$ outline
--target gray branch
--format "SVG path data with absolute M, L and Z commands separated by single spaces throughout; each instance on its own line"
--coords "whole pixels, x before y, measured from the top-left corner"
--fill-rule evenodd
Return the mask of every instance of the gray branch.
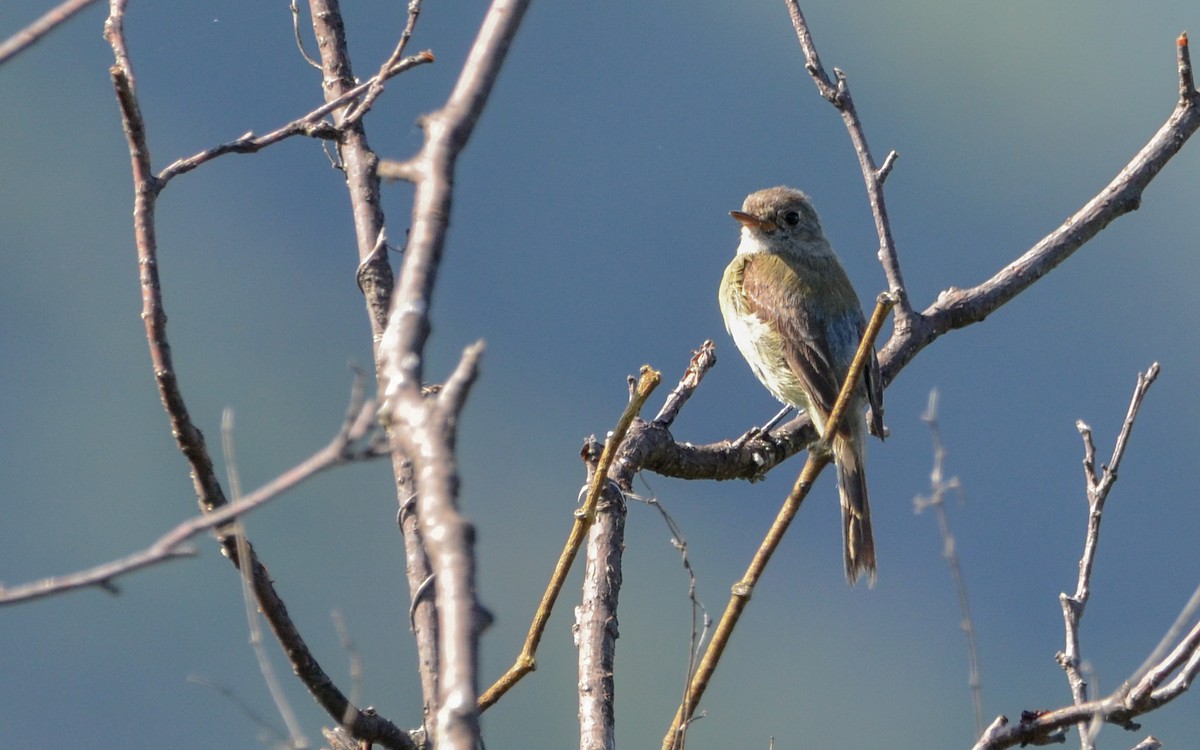
M 425 144 L 406 170 L 416 184 L 411 233 L 379 348 L 380 418 L 392 432 L 393 446 L 412 461 L 416 495 L 416 515 L 432 568 L 438 624 L 439 660 L 438 700 L 430 732 L 436 747 L 468 750 L 480 747 L 478 701 L 478 637 L 486 618 L 475 596 L 474 530 L 457 509 L 458 481 L 455 447 L 456 423 L 478 368 L 483 345 L 468 346 L 454 374 L 441 391 L 422 388 L 424 347 L 430 332 L 429 310 L 450 217 L 456 161 L 478 122 L 529 0 L 495 0 L 489 9 L 458 80 L 443 108 L 424 118 Z

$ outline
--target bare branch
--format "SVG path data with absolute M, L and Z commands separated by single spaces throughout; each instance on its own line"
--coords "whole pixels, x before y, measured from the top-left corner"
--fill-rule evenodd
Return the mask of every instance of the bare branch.
M 203 437 L 191 419 L 178 386 L 166 330 L 166 321 L 158 273 L 156 228 L 154 218 L 155 204 L 161 185 L 153 174 L 144 125 L 135 89 L 135 81 L 125 42 L 123 27 L 125 0 L 112 0 L 110 15 L 105 25 L 106 36 L 112 45 L 116 62 L 110 71 L 116 92 L 131 160 L 134 183 L 134 231 L 143 301 L 142 318 L 145 325 L 156 381 L 178 445 L 191 467 L 194 484 L 202 510 L 210 511 L 226 503 Z
M 380 183 L 376 172 L 377 156 L 369 144 L 362 118 L 349 118 L 343 110 L 339 119 L 338 154 L 346 180 L 354 223 L 359 262 L 355 279 L 364 296 L 372 338 L 373 353 L 378 377 L 385 365 L 380 345 L 394 289 L 394 279 L 388 252 L 386 220 L 381 207 Z M 423 696 L 423 726 L 431 726 L 438 703 L 439 625 L 432 599 L 422 600 L 419 593 L 433 575 L 418 514 L 406 511 L 415 497 L 417 480 L 411 463 L 404 451 L 393 450 L 392 461 L 400 508 L 397 519 L 403 536 L 407 563 L 405 572 L 411 596 L 411 619 L 419 656 L 418 664 Z M 333 113 L 368 91 L 379 81 L 379 75 L 364 84 L 357 84 L 353 72 L 345 30 L 338 0 L 310 0 L 310 11 L 315 35 L 319 42 L 326 111 Z M 393 65 L 390 60 L 380 70 L 390 70 L 405 64 L 403 60 Z M 432 53 L 424 52 L 417 56 L 430 63 L 433 59 Z M 410 33 L 416 17 L 411 14 L 405 32 Z
M 1048 711 L 1024 712 L 1020 722 L 1014 725 L 1002 716 L 997 718 L 974 746 L 975 750 L 993 750 L 1021 745 L 1065 741 L 1065 731 L 1074 725 L 1079 727 L 1083 748 L 1094 747 L 1094 730 L 1106 722 L 1132 730 L 1140 728 L 1133 720 L 1170 702 L 1187 690 L 1200 668 L 1200 623 L 1195 624 L 1168 654 L 1162 655 L 1200 608 L 1200 587 L 1196 591 L 1170 630 L 1142 667 L 1113 693 L 1099 700 L 1089 700 L 1087 685 L 1080 668 L 1078 627 L 1090 594 L 1090 580 L 1099 534 L 1099 526 L 1104 503 L 1113 484 L 1141 403 L 1159 370 L 1156 362 L 1144 373 L 1139 373 L 1138 381 L 1109 465 L 1097 476 L 1094 471 L 1094 448 L 1089 427 L 1080 421 L 1079 428 L 1084 440 L 1089 510 L 1087 537 L 1075 595 L 1061 595 L 1066 633 L 1066 647 L 1056 657 L 1068 675 L 1075 705 Z M 1151 736 L 1136 747 L 1157 748 L 1157 741 Z M 1172 673 L 1177 676 L 1167 685 L 1162 684 Z
M 294 136 L 300 135 L 327 140 L 338 140 L 341 136 L 341 128 L 322 119 L 332 112 L 356 99 L 382 80 L 393 77 L 414 67 L 435 61 L 432 52 L 424 51 L 414 56 L 402 59 L 386 69 L 383 79 L 376 76 L 363 83 L 348 89 L 340 95 L 308 113 L 264 135 L 254 136 L 251 131 L 238 138 L 173 162 L 159 173 L 159 179 L 163 184 L 180 175 L 189 172 L 206 163 L 227 154 L 251 154 Z
M 653 422 L 669 428 L 680 411 L 699 385 L 705 375 L 716 363 L 716 355 L 715 346 L 711 340 L 705 340 L 699 350 L 695 352 L 684 375 L 668 396 Z
M 0 607 L 64 593 L 81 588 L 98 587 L 113 594 L 120 593 L 113 581 L 118 577 L 170 560 L 195 556 L 198 552 L 195 547 L 175 544 L 168 546 L 163 541 L 174 536 L 177 528 L 143 551 L 129 555 L 121 559 L 68 575 L 51 577 L 28 583 L 9 587 L 0 587 Z
M 288 746 L 298 748 L 307 747 L 308 743 L 293 708 L 288 700 L 267 653 L 253 589 L 253 581 L 249 565 L 240 568 L 241 590 L 249 634 L 249 641 L 258 663 L 259 669 L 277 712 L 283 721 L 288 733 Z M 233 436 L 234 426 L 234 411 L 228 407 L 223 410 L 221 428 L 223 453 L 231 495 L 235 505 L 241 498 L 241 486 Z M 232 534 L 237 548 L 237 560 L 250 560 L 250 543 L 246 535 L 244 521 L 239 517 L 232 525 Z
M 416 394 L 421 384 L 423 346 L 429 334 L 428 310 L 443 250 L 451 210 L 453 180 L 457 159 L 470 137 L 486 102 L 529 0 L 494 0 L 489 10 L 459 78 L 444 107 L 423 119 L 426 143 L 411 163 L 417 187 L 414 199 L 413 222 L 399 286 L 397 303 L 392 307 L 382 347 L 386 356 L 391 358 L 388 369 L 399 376 L 385 381 L 380 395 L 385 413 L 393 408 L 392 398 L 403 389 Z
M 1132 686 L 1125 700 L 1132 705 L 1141 705 L 1153 698 L 1173 697 L 1187 689 L 1200 667 L 1200 623 L 1195 624 L 1185 636 L 1179 638 L 1184 626 L 1194 618 L 1200 606 L 1200 587 L 1198 587 L 1170 630 L 1161 640 L 1159 645 L 1143 665 L 1126 684 Z M 1179 674 L 1169 685 L 1162 687 L 1163 682 L 1178 670 Z M 1178 640 L 1176 646 L 1164 655 L 1164 651 Z
M 951 288 L 939 295 L 939 299 L 922 313 L 913 312 L 908 329 L 902 328 L 898 314 L 895 333 L 878 355 L 885 382 L 890 383 L 920 351 L 948 331 L 978 323 L 1058 265 L 1115 218 L 1135 208 L 1143 190 L 1200 126 L 1200 95 L 1191 86 L 1189 54 L 1185 36 L 1180 38 L 1179 67 L 1182 96 L 1170 118 L 1113 181 L 1060 227 L 984 283 L 967 290 Z M 807 446 L 816 437 L 807 416 L 801 415 L 771 433 L 771 440 L 750 440 L 740 445 L 726 441 L 704 445 L 677 442 L 666 428 L 653 422 L 634 426 L 635 436 L 629 442 L 629 458 L 637 467 L 668 476 L 689 479 L 756 478 Z M 837 87 L 828 83 L 830 95 L 837 96 Z
M 435 734 L 437 746 L 472 750 L 479 745 L 478 712 L 476 706 L 478 637 L 486 617 L 476 599 L 474 556 L 474 529 L 457 510 L 458 482 L 452 437 L 457 414 L 447 418 L 433 404 L 408 403 L 392 414 L 396 421 L 389 420 L 397 450 L 413 459 L 417 489 L 417 510 L 415 514 L 435 581 L 434 597 L 438 626 L 438 698 L 432 726 L 426 728 Z
M 457 422 L 472 383 L 476 380 L 483 345 L 481 341 L 467 348 L 441 397 L 432 396 L 414 405 L 410 420 L 392 436 L 402 454 L 415 457 L 417 493 L 417 520 L 435 585 L 434 594 L 438 641 L 437 685 L 438 693 L 433 726 L 428 727 L 439 747 L 476 748 L 479 744 L 477 697 L 478 636 L 491 618 L 476 600 L 474 545 L 474 528 L 457 509 L 458 479 L 454 449 Z
M 1131 706 L 1122 700 L 1118 691 L 1107 698 L 1047 711 L 1025 711 L 1017 724 L 1010 723 L 1005 716 L 998 717 L 974 746 L 972 750 L 992 750 L 1034 744 L 1040 745 L 1065 741 L 1064 732 L 1074 725 L 1085 724 L 1094 720 L 1116 725 L 1128 730 L 1136 730 L 1141 727 L 1132 719 L 1158 708 L 1178 696 L 1182 691 L 1153 698 L 1140 706 Z
M 891 170 L 898 155 L 895 151 L 889 153 L 882 167 L 877 167 L 870 151 L 862 124 L 856 110 L 843 72 L 835 67 L 836 85 L 831 82 L 820 60 L 812 37 L 797 0 L 785 0 L 801 47 L 806 57 L 806 68 L 822 96 L 837 108 L 846 126 L 859 161 L 880 242 L 878 256 L 884 270 L 891 293 L 897 296 L 895 327 L 897 331 L 908 331 L 913 312 L 901 271 L 897 251 L 893 240 L 884 197 L 883 184 Z
M 393 446 L 412 461 L 416 487 L 416 515 L 435 578 L 435 597 L 439 631 L 438 699 L 434 722 L 428 728 L 437 747 L 473 750 L 480 744 L 477 675 L 478 638 L 483 610 L 475 600 L 473 530 L 457 510 L 458 481 L 454 451 L 455 425 L 476 367 L 479 347 L 468 349 L 448 390 L 439 395 L 423 393 L 421 380 L 424 349 L 430 330 L 429 309 L 449 222 L 456 162 L 481 115 L 529 0 L 493 0 L 457 82 L 443 108 L 424 118 L 426 142 L 415 158 L 417 180 L 409 242 L 377 356 L 382 421 L 392 430 Z M 371 169 L 371 179 L 378 180 L 375 161 L 359 166 Z
M 875 167 L 843 73 L 835 68 L 836 84 L 830 80 L 821 63 L 797 0 L 786 0 L 807 63 L 806 67 L 822 95 L 838 109 L 846 124 L 860 162 L 881 243 L 880 256 L 890 288 L 901 295 L 896 316 L 896 332 L 879 356 L 885 382 L 890 382 L 914 355 L 946 331 L 980 321 L 1056 267 L 1116 218 L 1138 207 L 1146 186 L 1200 126 L 1200 96 L 1195 89 L 1186 33 L 1178 39 L 1178 69 L 1181 97 L 1169 120 L 1112 182 L 1067 221 L 1022 256 L 984 283 L 966 291 L 952 287 L 940 294 L 938 300 L 921 314 L 913 311 L 906 296 L 883 199 L 882 185 L 895 159 L 890 154 L 883 167 Z
M 0 65 L 40 40 L 79 12 L 95 2 L 95 0 L 67 0 L 48 11 L 35 21 L 0 44 Z
M 980 736 L 984 732 L 981 671 L 978 648 L 964 579 L 954 537 L 950 529 L 944 501 L 947 494 L 953 492 L 961 493 L 961 486 L 957 477 L 946 479 L 944 475 L 945 448 L 941 440 L 937 414 L 938 392 L 934 388 L 930 393 L 927 411 L 921 418 L 929 427 L 933 443 L 934 460 L 931 475 L 931 495 L 915 497 L 914 504 L 917 514 L 929 506 L 934 509 L 943 543 L 943 554 L 951 570 L 961 614 L 961 626 L 967 642 L 969 673 L 968 681 L 976 722 L 976 731 Z
M 417 663 L 422 692 L 422 727 L 430 727 L 434 724 L 439 692 L 440 630 L 433 588 L 434 575 L 426 549 L 421 526 L 417 512 L 416 478 L 412 461 L 399 451 L 393 451 L 393 467 L 399 504 L 397 524 L 401 531 L 406 552 L 405 576 L 408 582 L 410 599 L 409 619 L 417 649 Z
M 616 615 L 623 578 L 622 567 L 627 509 L 624 496 L 614 482 L 605 480 L 597 483 L 604 488 L 595 510 L 594 521 L 588 530 L 585 553 L 585 566 L 580 604 L 574 609 L 575 622 L 572 632 L 578 655 L 578 709 L 581 749 L 610 750 L 616 747 L 614 709 L 616 640 L 619 634 Z M 606 473 L 594 470 L 591 477 L 605 479 Z M 609 442 L 617 442 L 615 434 Z
M 597 510 L 605 493 L 611 492 L 609 479 L 610 471 L 619 461 L 621 447 L 646 400 L 659 383 L 660 374 L 647 366 L 643 366 L 634 393 L 605 443 L 602 451 L 597 452 L 590 449 L 592 441 L 584 448 L 584 459 L 591 469 L 586 495 L 580 507 L 575 513 L 575 520 L 535 614 L 521 651 L 515 662 L 479 699 L 480 711 L 486 710 L 527 674 L 536 668 L 536 652 L 544 632 L 546 624 L 572 564 L 584 539 L 597 517 Z
M 1143 191 L 1200 127 L 1200 94 L 1194 88 L 1187 40 L 1184 34 L 1177 48 L 1181 96 L 1169 118 L 1149 141 L 1103 189 L 1060 226 L 988 280 L 970 289 L 947 288 L 931 306 L 914 319 L 914 325 L 909 331 L 898 330 L 880 353 L 880 362 L 885 382 L 890 382 L 915 355 L 947 331 L 967 326 L 981 321 L 1055 268 L 1117 218 L 1139 207 Z
M 176 379 L 168 340 L 157 267 L 157 242 L 154 218 L 155 203 L 162 184 L 153 174 L 144 123 L 137 98 L 135 80 L 124 34 L 124 22 L 127 0 L 110 0 L 110 10 L 104 33 L 113 50 L 115 64 L 110 68 L 132 165 L 134 188 L 134 234 L 143 299 L 143 315 L 156 381 L 176 442 L 189 464 L 201 512 L 210 513 L 228 505 L 201 433 L 190 417 Z M 236 545 L 220 527 L 218 536 L 225 554 L 238 566 L 250 566 L 257 600 L 299 678 L 328 713 L 338 721 L 353 715 L 349 725 L 355 736 L 393 748 L 414 748 L 414 743 L 408 735 L 383 717 L 354 708 L 317 662 L 298 631 L 264 566 L 258 561 L 252 547 L 247 545 L 248 556 L 238 556 Z
M 1067 676 L 1075 704 L 1080 705 L 1088 701 L 1088 685 L 1081 668 L 1082 661 L 1079 640 L 1079 624 L 1090 596 L 1090 582 L 1098 545 L 1101 520 L 1105 502 L 1118 474 L 1118 470 L 1142 400 L 1159 373 L 1159 364 L 1153 363 L 1145 374 L 1139 372 L 1134 393 L 1122 428 L 1115 443 L 1111 460 L 1098 477 L 1095 472 L 1095 449 L 1090 428 L 1081 421 L 1076 424 L 1084 440 L 1085 454 L 1084 462 L 1087 500 L 1089 509 L 1083 554 L 1080 560 L 1076 591 L 1071 595 L 1064 593 L 1059 596 L 1064 619 L 1065 639 L 1064 649 L 1055 656 Z M 1092 748 L 1091 732 L 1082 724 L 1079 729 L 1084 750 Z
M 297 0 L 291 0 L 290 7 L 295 42 L 299 52 L 303 59 L 311 66 L 319 70 L 321 69 L 321 65 L 317 60 L 313 59 L 304 47 L 303 38 L 300 29 L 299 8 Z
M 144 550 L 114 561 L 66 576 L 54 577 L 13 587 L 0 587 L 0 607 L 92 586 L 114 591 L 113 579 L 162 562 L 196 555 L 196 549 L 184 544 L 200 533 L 223 526 L 278 497 L 320 472 L 355 461 L 382 456 L 368 446 L 364 448 L 357 443 L 366 436 L 360 429 L 362 415 L 374 415 L 374 402 L 360 402 L 352 420 L 348 419 L 330 443 L 307 459 L 257 490 L 212 512 L 195 517 L 173 528 Z
M 404 51 L 412 35 L 417 20 L 420 14 L 422 0 L 409 0 L 407 21 L 404 29 L 393 52 L 380 68 L 364 97 L 356 106 L 346 112 L 342 120 L 342 125 L 359 120 L 368 112 L 376 99 L 384 90 L 384 83 L 388 77 L 387 72 L 402 60 Z
M 660 382 L 660 373 L 644 365 L 637 380 L 630 378 L 630 400 L 615 430 L 608 438 L 597 459 L 587 446 L 582 453 L 590 469 L 589 493 L 582 510 L 585 524 L 592 518 L 586 545 L 584 578 L 580 605 L 576 609 L 575 643 L 578 651 L 578 695 L 581 747 L 611 749 L 616 747 L 615 728 L 615 662 L 619 596 L 622 580 L 626 511 L 625 492 L 631 489 L 632 470 L 623 459 L 623 446 L 630 427 L 650 394 Z M 555 570 L 570 567 L 568 561 Z M 694 372 L 690 366 L 685 381 Z

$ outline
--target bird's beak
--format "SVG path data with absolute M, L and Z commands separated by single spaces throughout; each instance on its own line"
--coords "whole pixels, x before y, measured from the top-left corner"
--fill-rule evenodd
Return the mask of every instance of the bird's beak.
M 751 214 L 736 210 L 730 212 L 730 216 L 745 227 L 767 233 L 774 231 L 777 227 L 774 223 L 768 220 L 760 218 Z

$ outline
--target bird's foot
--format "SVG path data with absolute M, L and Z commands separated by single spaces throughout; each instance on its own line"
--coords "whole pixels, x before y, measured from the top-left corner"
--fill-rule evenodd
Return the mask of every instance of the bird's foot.
M 761 440 L 770 444 L 773 448 L 778 447 L 778 441 L 770 435 L 769 425 L 764 427 L 753 427 L 732 442 L 731 447 L 735 450 L 739 450 L 753 440 Z

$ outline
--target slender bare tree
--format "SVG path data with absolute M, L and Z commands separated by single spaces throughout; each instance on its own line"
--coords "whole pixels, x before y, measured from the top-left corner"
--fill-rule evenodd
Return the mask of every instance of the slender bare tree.
M 115 591 L 117 578 L 195 552 L 194 537 L 209 531 L 239 572 L 298 680 L 328 716 L 327 740 L 335 746 L 483 748 L 482 716 L 535 669 L 538 648 L 580 550 L 585 558 L 582 597 L 575 610 L 581 748 L 616 748 L 618 602 L 623 582 L 626 513 L 639 473 L 700 481 L 760 478 L 797 453 L 808 451 L 807 461 L 762 545 L 748 564 L 709 640 L 704 626 L 693 626 L 687 681 L 674 717 L 663 716 L 663 749 L 682 748 L 737 624 L 779 542 L 829 458 L 805 414 L 767 433 L 755 429 L 738 439 L 699 444 L 675 438 L 675 423 L 716 363 L 713 343 L 697 341 L 694 356 L 666 376 L 672 388 L 652 418 L 642 411 L 664 376 L 647 366 L 628 382 L 628 403 L 605 437 L 584 442 L 585 485 L 560 557 L 538 572 L 549 580 L 515 663 L 497 679 L 480 673 L 480 638 L 491 618 L 480 591 L 474 527 L 461 502 L 459 427 L 485 360 L 483 341 L 468 344 L 448 371 L 438 371 L 429 350 L 438 282 L 447 263 L 447 232 L 457 218 L 459 161 L 490 101 L 504 93 L 497 85 L 526 13 L 528 0 L 491 0 L 446 99 L 420 117 L 421 144 L 409 157 L 378 155 L 367 128 L 396 127 L 367 118 L 403 74 L 436 61 L 437 50 L 410 51 L 423 12 L 446 13 L 413 0 L 387 58 L 352 65 L 350 34 L 338 0 L 310 0 L 306 14 L 293 5 L 296 40 L 320 76 L 322 104 L 262 135 L 250 133 L 185 156 L 152 152 L 153 133 L 170 127 L 146 109 L 139 88 L 138 52 L 131 29 L 139 9 L 125 0 L 110 0 L 103 31 L 113 59 L 109 71 L 132 174 L 132 237 L 153 381 L 194 488 L 199 515 L 164 534 L 142 551 L 71 574 L 0 588 L 0 604 L 15 604 L 91 586 Z M 167 330 L 171 280 L 161 266 L 159 199 L 187 176 L 234 154 L 255 154 L 300 137 L 319 140 L 344 178 L 356 246 L 357 285 L 362 295 L 374 361 L 375 393 L 369 397 L 356 387 L 343 423 L 328 446 L 255 492 L 241 494 L 233 472 L 224 480 L 196 418 Z M 390 715 L 359 703 L 321 661 L 283 601 L 291 580 L 274 581 L 238 520 L 319 471 L 376 457 L 390 461 L 395 483 L 399 534 L 404 551 L 422 706 L 420 715 Z M 879 340 L 878 356 L 885 385 L 948 332 L 979 323 L 1042 279 L 1123 214 L 1138 208 L 1148 185 L 1200 127 L 1200 107 L 1185 34 L 1176 42 L 1177 103 L 1161 127 L 1109 182 L 1056 228 L 974 287 L 945 289 L 931 303 L 913 299 L 905 280 L 901 253 L 889 217 L 884 188 L 898 161 L 894 151 L 878 161 L 842 70 L 827 71 L 797 0 L 785 0 L 801 55 L 796 80 L 808 79 L 844 122 L 861 173 L 878 237 L 878 256 L 886 283 L 841 396 L 845 401 L 890 313 L 893 332 Z M 1135 671 L 1106 696 L 1089 683 L 1079 626 L 1090 598 L 1102 514 L 1130 440 L 1136 416 L 1160 370 L 1155 363 L 1140 376 L 1109 462 L 1097 468 L 1091 429 L 1081 422 L 1088 512 L 1077 586 L 1060 598 L 1067 637 L 1057 659 L 1068 678 L 1071 700 L 1061 707 L 1029 709 L 1015 721 L 1000 715 L 983 728 L 973 747 L 983 749 L 1058 742 L 1074 727 L 1087 750 L 1105 723 L 1133 729 L 1136 719 L 1181 697 L 1200 670 L 1200 626 L 1194 600 Z M 72 0 L 53 8 L 0 46 L 0 64 L 25 53 L 63 24 L 78 23 L 89 3 Z M 410 182 L 411 214 L 389 220 L 384 211 L 387 182 Z M 830 428 L 848 416 L 843 402 L 829 417 Z M 305 744 L 297 729 L 288 730 L 292 747 Z M 1147 736 L 1137 747 L 1156 747 L 1158 740 Z M 934 495 L 945 492 L 938 474 Z

